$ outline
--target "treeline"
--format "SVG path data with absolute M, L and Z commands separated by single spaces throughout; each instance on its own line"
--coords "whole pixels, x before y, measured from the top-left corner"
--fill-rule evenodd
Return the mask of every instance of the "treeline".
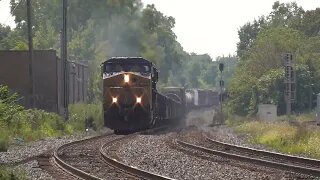
M 269 103 L 278 105 L 278 114 L 285 114 L 284 89 L 284 82 L 283 53 L 293 53 L 294 57 L 297 82 L 296 88 L 297 92 L 296 100 L 293 105 L 293 109 L 296 113 L 312 109 L 315 105 L 314 101 L 316 94 L 320 92 L 320 12 L 320 8 L 306 11 L 295 3 L 283 3 L 275 2 L 272 7 L 272 12 L 266 17 L 262 16 L 252 22 L 248 22 L 241 27 L 238 32 L 240 41 L 237 45 L 237 54 L 239 58 L 239 62 L 235 74 L 230 83 L 228 91 L 230 96 L 228 104 L 229 112 L 244 115 L 253 114 L 257 112 L 257 105 L 260 103 Z
M 154 5 L 147 5 L 145 8 L 140 0 L 91 0 L 91 1 L 79 0 L 69 1 L 68 8 L 68 19 L 67 23 L 68 29 L 68 53 L 69 59 L 76 60 L 89 60 L 91 72 L 90 91 L 90 100 L 100 99 L 101 85 L 100 68 L 99 66 L 101 62 L 112 56 L 141 56 L 154 62 L 160 70 L 160 86 L 174 85 L 179 86 L 211 88 L 216 86 L 217 70 L 217 65 L 208 54 L 200 55 L 186 53 L 177 40 L 173 29 L 175 25 L 175 19 L 158 11 Z M 60 34 L 62 19 L 62 9 L 61 0 L 32 0 L 33 13 L 32 20 L 34 24 L 33 32 L 34 44 L 34 49 L 54 49 L 60 51 Z M 19 5 L 16 0 L 11 0 L 11 8 L 16 24 L 16 28 L 12 29 L 4 26 L 0 26 L 0 49 L 27 49 L 27 28 L 26 1 L 20 1 Z

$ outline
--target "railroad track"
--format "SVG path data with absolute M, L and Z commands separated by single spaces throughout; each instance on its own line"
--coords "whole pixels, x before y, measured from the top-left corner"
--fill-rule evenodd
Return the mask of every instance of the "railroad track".
M 320 177 L 320 160 L 311 159 L 288 155 L 267 151 L 229 144 L 214 140 L 206 136 L 205 137 L 205 142 L 200 143 L 206 145 L 196 145 L 179 139 L 175 139 L 176 143 L 184 147 L 203 152 L 214 155 L 216 155 L 232 159 L 260 165 L 292 172 L 309 175 L 317 177 Z
M 127 136 L 121 135 L 122 136 L 111 134 L 101 136 L 74 142 L 67 144 L 61 146 L 54 151 L 54 159 L 56 164 L 62 169 L 72 175 L 76 178 L 87 179 L 171 179 L 166 177 L 142 170 L 136 167 L 132 167 L 127 165 L 123 163 L 118 159 L 114 157 L 114 155 L 110 155 L 110 149 L 114 144 L 129 139 L 127 138 L 132 138 L 137 134 L 125 135 Z M 150 130 L 142 133 L 150 133 Z M 112 154 L 112 148 L 111 153 Z

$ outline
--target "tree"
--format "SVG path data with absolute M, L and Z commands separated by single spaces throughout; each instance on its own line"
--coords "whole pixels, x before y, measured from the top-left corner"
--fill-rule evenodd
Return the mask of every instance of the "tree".
M 229 104 L 232 112 L 238 113 L 243 115 L 256 112 L 258 103 L 269 103 L 278 104 L 278 110 L 280 114 L 285 112 L 285 106 L 280 103 L 284 101 L 283 93 L 284 89 L 283 85 L 284 79 L 284 71 L 282 65 L 282 54 L 286 52 L 299 52 L 299 55 L 295 57 L 297 65 L 295 68 L 298 74 L 297 79 L 299 86 L 297 86 L 298 95 L 296 104 L 297 110 L 301 110 L 305 108 L 300 105 L 306 103 L 306 97 L 309 95 L 302 92 L 307 92 L 308 84 L 311 80 L 311 77 L 307 67 L 304 63 L 304 56 L 306 52 L 302 52 L 306 43 L 308 42 L 308 38 L 298 31 L 290 28 L 278 27 L 262 31 L 258 35 L 253 47 L 250 50 L 250 52 L 246 59 L 240 62 L 235 75 L 231 82 L 229 91 L 231 96 Z
M 3 42 L 4 40 L 8 35 L 11 31 L 11 28 L 8 26 L 7 26 L 0 24 L 0 49 L 5 49 Z
M 240 40 L 237 44 L 237 54 L 240 58 L 244 56 L 245 56 L 246 52 L 251 48 L 258 34 L 262 28 L 266 25 L 266 21 L 264 17 L 264 16 L 258 18 L 258 20 L 254 20 L 253 23 L 251 23 L 249 22 L 242 26 L 238 31 L 239 40 Z
M 182 46 L 177 40 L 173 29 L 175 25 L 175 19 L 158 11 L 154 5 L 147 5 L 144 9 L 141 0 L 128 0 L 124 1 L 108 0 L 103 1 L 98 0 L 85 1 L 81 0 L 68 1 L 68 19 L 67 23 L 68 43 L 68 58 L 72 60 L 88 60 L 90 72 L 90 100 L 101 100 L 101 81 L 100 66 L 101 62 L 112 56 L 142 56 L 152 61 L 160 70 L 160 83 L 164 85 L 169 85 L 182 86 L 187 85 L 191 87 L 214 87 L 217 74 L 216 64 L 214 63 L 209 55 L 203 55 L 189 54 L 183 50 Z M 51 49 L 60 50 L 60 33 L 62 26 L 62 9 L 61 0 L 53 0 L 49 1 L 37 0 L 32 0 L 32 14 L 34 46 L 37 49 Z M 9 31 L 0 29 L 0 32 L 5 32 L 4 38 L 0 42 L 0 47 L 4 49 L 27 49 L 26 2 L 22 1 L 19 3 L 15 0 L 10 1 L 12 14 L 15 18 L 16 28 Z

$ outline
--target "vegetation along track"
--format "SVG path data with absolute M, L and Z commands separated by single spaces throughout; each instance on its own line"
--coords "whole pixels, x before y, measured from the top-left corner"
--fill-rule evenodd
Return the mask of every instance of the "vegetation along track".
M 299 157 L 272 152 L 234 145 L 217 141 L 205 136 L 205 142 L 198 142 L 202 145 L 193 144 L 176 138 L 176 143 L 184 147 L 207 153 L 224 157 L 232 159 L 261 165 L 273 168 L 281 169 L 287 171 L 320 177 L 320 160 Z
M 115 152 L 117 147 L 112 145 L 120 142 L 134 137 L 137 134 L 125 135 L 120 135 L 109 134 L 105 135 L 84 140 L 78 141 L 63 145 L 56 149 L 54 153 L 54 158 L 56 163 L 63 169 L 73 175 L 80 178 L 85 179 L 152 179 L 171 179 L 153 173 L 141 170 L 135 167 L 131 167 L 124 164 L 119 161 L 115 156 Z

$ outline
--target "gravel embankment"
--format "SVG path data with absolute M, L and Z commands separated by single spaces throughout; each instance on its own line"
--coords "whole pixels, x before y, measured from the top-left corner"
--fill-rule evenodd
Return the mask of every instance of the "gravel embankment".
M 119 148 L 117 154 L 120 159 L 125 163 L 132 166 L 138 167 L 142 169 L 176 179 L 290 179 L 305 178 L 306 176 L 279 170 L 231 160 L 216 156 L 212 156 L 200 153 L 200 156 L 193 156 L 176 148 L 172 148 L 172 140 L 177 137 L 177 133 L 172 132 L 167 134 L 155 135 L 141 135 L 129 142 L 123 143 Z M 237 134 L 230 128 L 224 126 L 208 127 L 212 123 L 213 111 L 209 109 L 189 113 L 186 124 L 193 126 L 179 133 L 180 136 L 188 136 L 188 134 L 200 134 L 199 131 L 209 133 L 211 137 L 224 142 L 261 149 L 266 149 L 266 147 L 259 145 L 254 145 L 247 143 L 250 137 Z M 199 152 L 194 153 L 199 155 Z
M 213 121 L 214 110 L 213 110 L 209 108 L 208 109 L 195 111 L 190 112 L 187 117 L 186 122 L 187 120 L 187 125 L 192 125 L 196 127 L 200 130 L 209 134 L 209 137 L 213 138 L 213 139 L 227 143 L 258 149 L 267 150 L 275 152 L 278 152 L 268 147 L 264 145 L 258 144 L 253 144 L 249 143 L 251 138 L 247 135 L 243 135 L 236 133 L 233 129 L 223 125 L 224 126 L 216 126 L 210 127 Z
M 46 153 L 52 151 L 59 146 L 68 143 L 78 140 L 95 136 L 99 135 L 99 133 L 93 132 L 89 132 L 83 134 L 67 136 L 55 138 L 48 138 L 40 140 L 33 142 L 14 144 L 9 147 L 7 152 L 0 152 L 0 164 L 5 165 L 15 165 L 14 169 L 25 171 L 29 179 L 52 179 L 52 177 L 45 171 L 40 168 L 37 161 L 33 158 L 41 154 Z
M 238 165 L 233 165 L 233 164 L 220 157 L 216 157 L 205 159 L 189 155 L 170 147 L 168 142 L 172 141 L 172 139 L 176 137 L 176 133 L 169 133 L 158 136 L 146 135 L 140 135 L 135 139 L 128 143 L 124 144 L 120 147 L 117 155 L 127 164 L 141 168 L 145 170 L 166 176 L 177 179 L 280 179 L 283 177 L 288 178 L 283 174 L 281 175 L 275 170 L 266 169 L 260 170 L 249 168 L 244 168 Z
M 234 132 L 234 130 L 228 127 L 224 126 L 219 126 L 221 127 L 208 127 L 205 132 L 207 132 L 208 133 L 210 138 L 223 142 L 232 144 L 237 145 L 254 148 L 256 149 L 260 149 L 272 151 L 272 149 L 264 145 L 258 144 L 250 144 L 249 141 L 252 138 L 247 135 L 242 135 Z

